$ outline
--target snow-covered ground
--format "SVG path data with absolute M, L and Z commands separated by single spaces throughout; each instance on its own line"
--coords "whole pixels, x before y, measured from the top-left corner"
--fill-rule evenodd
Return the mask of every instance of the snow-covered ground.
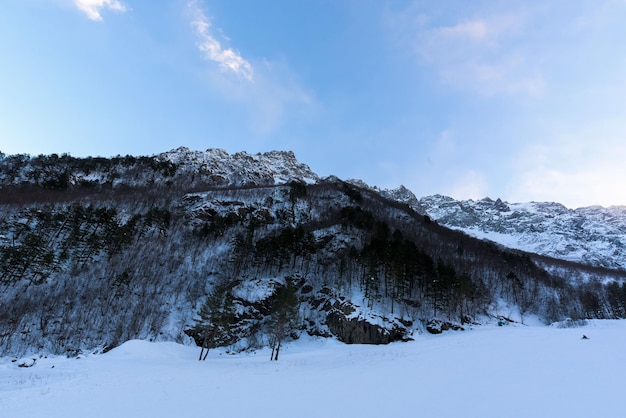
M 270 362 L 268 351 L 233 355 L 214 349 L 206 362 L 198 362 L 199 349 L 172 343 L 154 343 L 131 341 L 104 355 L 91 355 L 78 358 L 39 358 L 31 368 L 18 367 L 19 363 L 33 360 L 0 358 L 0 416 L 9 418 L 30 417 L 273 417 L 600 417 L 624 417 L 623 382 L 626 372 L 626 321 L 595 321 L 582 328 L 564 328 L 533 326 L 483 326 L 461 332 L 449 332 L 439 336 L 416 335 L 414 341 L 383 346 L 345 345 L 329 339 L 304 338 L 286 346 L 278 362 Z M 584 333 L 589 339 L 580 339 Z

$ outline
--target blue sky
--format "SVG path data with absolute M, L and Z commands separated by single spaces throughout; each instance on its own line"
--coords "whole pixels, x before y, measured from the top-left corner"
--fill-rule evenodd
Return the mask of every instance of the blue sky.
M 626 205 L 626 104 L 626 0 L 483 1 L 371 0 L 3 0 L 0 12 L 0 151 L 9 154 L 69 153 L 76 156 L 153 155 L 182 145 L 197 150 L 220 147 L 231 153 L 292 150 L 318 174 L 360 179 L 380 187 L 406 186 L 419 196 L 438 193 L 460 198 L 499 197 L 512 202 L 557 201 L 571 207 L 593 205 Z

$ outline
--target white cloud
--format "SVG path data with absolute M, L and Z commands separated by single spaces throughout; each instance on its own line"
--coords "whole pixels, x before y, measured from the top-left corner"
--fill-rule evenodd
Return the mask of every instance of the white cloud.
M 566 7 L 570 4 L 564 0 L 553 2 L 477 2 L 455 1 L 427 5 L 423 2 L 415 0 L 404 9 L 387 13 L 387 26 L 390 37 L 400 51 L 407 51 L 416 59 L 420 68 L 432 71 L 442 83 L 456 90 L 487 96 L 505 96 L 519 98 L 545 98 L 574 77 L 586 77 L 585 81 L 616 66 L 624 33 L 625 2 L 621 0 L 599 0 L 591 2 L 577 1 L 575 7 Z
M 532 67 L 523 48 L 511 47 L 511 38 L 515 38 L 519 28 L 523 24 L 522 19 L 515 16 L 506 15 L 464 21 L 453 25 L 427 28 L 419 33 L 414 47 L 422 60 L 435 68 L 444 82 L 458 89 L 474 91 L 486 95 L 519 95 L 535 97 L 542 94 L 544 83 L 541 73 Z
M 485 41 L 491 34 L 492 30 L 484 20 L 475 20 L 473 21 L 466 21 L 453 26 L 442 27 L 436 30 L 441 36 L 446 37 L 453 38 L 468 39 L 477 42 Z
M 253 79 L 254 73 L 252 65 L 239 54 L 230 48 L 224 49 L 218 40 L 211 34 L 211 24 L 210 20 L 205 14 L 196 1 L 191 1 L 188 6 L 192 17 L 192 25 L 198 38 L 198 48 L 203 54 L 205 58 L 215 62 L 219 65 L 222 70 L 232 72 L 249 81 Z
M 217 92 L 227 101 L 241 108 L 248 117 L 249 127 L 254 134 L 260 137 L 267 137 L 281 129 L 287 123 L 294 120 L 304 121 L 312 118 L 321 110 L 312 93 L 303 87 L 285 59 L 273 60 L 262 58 L 252 62 L 245 59 L 236 51 L 222 46 L 215 36 L 211 18 L 203 11 L 200 0 L 193 0 L 188 3 L 188 11 L 191 23 L 198 40 L 198 48 L 206 59 L 216 63 L 217 67 L 202 72 L 201 76 L 212 90 Z M 224 35 L 220 34 L 220 38 L 230 42 Z
M 96 21 L 102 21 L 101 10 L 106 9 L 118 12 L 123 12 L 127 11 L 127 7 L 122 3 L 118 0 L 73 0 L 76 7 L 86 14 L 89 19 Z
M 510 96 L 535 97 L 543 95 L 545 85 L 544 77 L 532 56 L 533 48 L 529 48 L 526 38 L 532 27 L 532 16 L 527 10 L 515 11 L 510 8 L 507 12 L 500 13 L 487 10 L 473 10 L 448 11 L 441 17 L 437 18 L 435 11 L 426 9 L 428 14 L 424 14 L 426 8 L 420 3 L 416 3 L 404 10 L 388 16 L 388 27 L 393 39 L 398 43 L 399 47 L 408 51 L 416 57 L 420 66 L 432 69 L 443 83 L 455 89 L 487 96 L 501 95 Z M 467 4 L 466 8 L 472 9 L 471 3 Z
M 626 188 L 622 185 L 626 174 L 626 110 L 622 104 L 626 89 L 626 62 L 621 41 L 625 36 L 626 2 L 613 0 L 576 2 L 576 7 L 569 7 L 565 0 L 554 2 L 468 2 L 460 1 L 427 3 L 415 0 L 410 7 L 389 12 L 388 35 L 398 57 L 410 60 L 421 83 L 425 77 L 433 76 L 449 90 L 477 97 L 482 100 L 468 100 L 461 96 L 458 105 L 439 110 L 446 116 L 443 122 L 453 127 L 456 137 L 446 133 L 428 150 L 429 173 L 420 172 L 435 185 L 415 180 L 416 190 L 450 194 L 466 197 L 485 195 L 513 201 L 556 201 L 570 207 L 626 204 Z M 470 170 L 485 174 L 485 182 Z
M 206 76 L 211 88 L 219 92 L 225 99 L 243 107 L 249 116 L 250 127 L 255 134 L 262 136 L 267 136 L 279 129 L 285 121 L 292 119 L 304 120 L 314 116 L 318 110 L 318 104 L 311 93 L 302 87 L 285 61 L 270 61 L 264 60 L 257 65 L 258 70 L 253 81 L 244 83 L 220 71 L 208 72 Z

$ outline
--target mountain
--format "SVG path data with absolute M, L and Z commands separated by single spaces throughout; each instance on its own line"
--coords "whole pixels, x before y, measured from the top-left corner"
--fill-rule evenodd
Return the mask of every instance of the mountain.
M 416 332 L 439 332 L 485 321 L 522 322 L 532 317 L 547 323 L 566 319 L 626 317 L 626 274 L 509 249 L 449 228 L 415 206 L 409 190 L 380 191 L 355 180 L 344 181 L 335 177 L 320 178 L 290 152 L 233 153 L 212 149 L 202 152 L 182 148 L 149 157 L 77 158 L 68 155 L 0 156 L 0 306 L 0 355 L 20 355 L 31 352 L 75 355 L 84 351 L 106 351 L 132 339 L 194 343 L 203 347 L 230 346 L 233 351 L 270 345 L 277 357 L 282 341 L 297 338 L 304 333 L 335 338 L 346 343 L 378 344 L 409 339 Z
M 283 184 L 295 179 L 308 184 L 317 182 L 319 178 L 308 166 L 297 161 L 293 152 L 274 151 L 265 153 L 251 154 L 241 152 L 230 155 L 222 149 L 209 149 L 205 151 L 192 151 L 185 147 L 180 148 L 153 156 L 119 156 L 111 158 L 93 157 L 77 158 L 64 154 L 60 156 L 56 154 L 33 157 L 24 154 L 20 155 L 6 156 L 0 153 L 0 183 L 5 191 L 19 187 L 23 190 L 26 186 L 33 186 L 45 190 L 66 190 L 79 187 L 83 189 L 91 188 L 134 187 L 145 187 L 149 185 L 177 185 L 184 188 L 213 186 L 215 187 Z
M 298 162 L 293 152 L 277 151 L 255 154 L 249 154 L 245 152 L 241 152 L 230 155 L 225 150 L 215 149 L 210 149 L 206 151 L 191 151 L 187 148 L 181 147 L 172 151 L 160 154 L 156 158 L 160 161 L 167 161 L 177 166 L 179 175 L 183 175 L 188 178 L 198 176 L 205 181 L 209 181 L 221 186 L 226 185 L 259 185 L 282 184 L 295 180 L 309 184 L 319 182 L 319 177 L 306 165 Z
M 466 233 L 477 238 L 489 240 L 508 247 L 565 260 L 583 263 L 592 266 L 626 270 L 626 206 L 603 207 L 595 206 L 573 209 L 569 209 L 559 203 L 510 203 L 487 198 L 480 200 L 457 200 L 439 195 L 424 197 L 418 200 L 400 189 L 397 200 L 408 202 L 416 211 L 426 214 L 438 223 Z

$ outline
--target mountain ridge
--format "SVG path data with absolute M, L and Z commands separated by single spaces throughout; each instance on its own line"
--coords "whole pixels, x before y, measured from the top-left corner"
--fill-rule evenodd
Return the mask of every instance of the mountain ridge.
M 556 202 L 507 203 L 500 199 L 458 200 L 439 194 L 418 198 L 413 192 L 402 185 L 394 189 L 384 189 L 368 185 L 359 179 L 347 179 L 346 183 L 371 190 L 385 197 L 408 205 L 414 210 L 445 226 L 461 231 L 477 238 L 492 241 L 506 247 L 560 259 L 613 269 L 626 269 L 626 206 L 605 206 L 595 205 L 573 209 Z M 35 185 L 47 190 L 64 190 L 82 185 L 94 188 L 129 186 L 134 187 L 168 185 L 178 182 L 178 186 L 191 190 L 197 188 L 275 185 L 296 181 L 314 185 L 322 179 L 307 165 L 299 162 L 292 151 L 275 151 L 253 154 L 244 151 L 231 154 L 222 149 L 210 148 L 205 151 L 193 151 L 186 147 L 178 148 L 148 157 L 117 156 L 109 159 L 100 157 L 75 158 L 66 154 L 32 157 L 27 155 L 1 156 L 0 186 L 5 188 Z
M 485 321 L 525 321 L 531 316 L 548 323 L 569 318 L 626 318 L 626 274 L 620 271 L 596 269 L 506 248 L 449 228 L 429 214 L 411 208 L 419 202 L 406 187 L 384 192 L 357 180 L 344 181 L 332 176 L 321 179 L 290 152 L 230 155 L 222 150 L 193 151 L 181 148 L 150 157 L 76 158 L 65 155 L 0 157 L 0 303 L 13 309 L 0 312 L 0 354 L 43 352 L 75 354 L 87 350 L 108 350 L 130 339 L 192 343 L 208 348 L 225 344 L 237 350 L 273 345 L 304 333 L 332 337 L 347 343 L 379 344 L 408 339 L 415 332 L 439 332 Z M 507 211 L 505 202 L 484 201 L 491 211 Z
M 441 224 L 466 233 L 477 238 L 490 240 L 508 247 L 571 261 L 581 262 L 594 266 L 625 270 L 626 266 L 626 206 L 613 206 L 606 208 L 598 205 L 574 209 L 568 209 L 562 204 L 551 202 L 510 203 L 498 199 L 494 201 L 487 198 L 479 200 L 459 200 L 439 195 L 432 195 L 408 202 L 416 211 L 427 215 Z
M 369 186 L 359 180 L 351 179 L 347 181 L 362 187 L 368 187 L 391 199 L 405 203 L 418 212 L 441 224 L 479 239 L 491 241 L 508 248 L 515 249 L 559 259 L 587 264 L 593 267 L 626 270 L 626 206 L 616 205 L 606 207 L 594 205 L 573 209 L 568 208 L 558 202 L 544 202 L 510 203 L 499 199 L 494 200 L 488 197 L 478 200 L 458 200 L 448 196 L 437 194 L 419 198 L 411 191 L 403 186 L 393 189 L 381 189 L 375 186 Z

